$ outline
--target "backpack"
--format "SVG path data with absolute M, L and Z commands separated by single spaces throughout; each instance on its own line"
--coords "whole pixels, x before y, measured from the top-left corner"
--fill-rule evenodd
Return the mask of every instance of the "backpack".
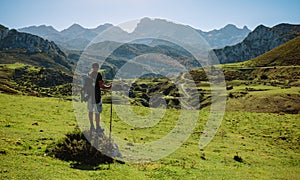
M 90 96 L 93 94 L 94 91 L 93 80 L 94 82 L 93 78 L 92 78 L 88 75 L 83 75 L 81 76 L 82 80 L 81 97 L 81 102 L 87 102 Z

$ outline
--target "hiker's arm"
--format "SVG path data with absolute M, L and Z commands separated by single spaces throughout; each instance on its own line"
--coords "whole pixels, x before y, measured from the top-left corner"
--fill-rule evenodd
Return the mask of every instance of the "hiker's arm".
M 99 82 L 99 85 L 102 90 L 103 89 L 111 89 L 112 86 L 110 85 L 105 85 L 101 79 Z

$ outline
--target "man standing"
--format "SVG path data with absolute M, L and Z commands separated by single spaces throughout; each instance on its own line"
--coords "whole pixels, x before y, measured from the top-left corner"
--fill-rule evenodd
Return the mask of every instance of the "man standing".
M 100 114 L 102 111 L 101 88 L 102 89 L 111 89 L 111 85 L 105 85 L 103 82 L 102 75 L 98 72 L 99 68 L 99 64 L 97 63 L 93 63 L 92 66 L 92 71 L 88 73 L 88 75 L 92 81 L 92 86 L 91 93 L 89 96 L 88 103 L 87 103 L 89 114 L 90 128 L 90 132 L 95 131 L 99 133 L 99 132 L 103 132 L 103 130 L 100 126 Z M 95 114 L 96 128 L 97 129 L 95 129 L 93 121 L 93 110 Z

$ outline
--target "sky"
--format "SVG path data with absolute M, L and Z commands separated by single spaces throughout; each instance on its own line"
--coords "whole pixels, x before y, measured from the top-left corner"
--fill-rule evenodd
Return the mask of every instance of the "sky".
M 252 30 L 260 24 L 270 27 L 282 23 L 300 24 L 300 0 L 205 0 L 112 0 L 0 0 L 0 23 L 6 27 L 16 29 L 36 25 L 50 25 L 60 31 L 67 28 L 75 23 L 79 24 L 87 28 L 94 28 L 105 23 L 110 23 L 116 25 L 145 17 L 166 19 L 174 22 L 192 26 L 194 28 L 208 31 L 221 28 L 228 24 L 233 24 L 240 28 L 246 26 Z

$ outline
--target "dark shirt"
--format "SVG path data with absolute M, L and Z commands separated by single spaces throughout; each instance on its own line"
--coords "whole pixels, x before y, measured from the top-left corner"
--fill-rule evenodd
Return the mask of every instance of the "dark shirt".
M 88 75 L 91 77 L 95 80 L 95 84 L 94 93 L 91 93 L 94 94 L 94 98 L 93 98 L 92 99 L 92 103 L 96 103 L 97 104 L 101 102 L 101 93 L 100 84 L 99 82 L 103 80 L 102 77 L 101 73 L 97 72 L 92 72 Z M 92 98 L 93 96 L 92 94 Z

